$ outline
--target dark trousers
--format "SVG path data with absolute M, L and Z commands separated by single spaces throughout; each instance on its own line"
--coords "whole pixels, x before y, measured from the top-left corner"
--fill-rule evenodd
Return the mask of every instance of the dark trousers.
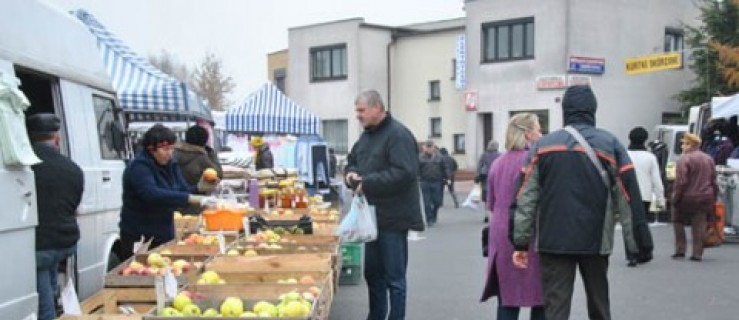
M 610 320 L 609 286 L 607 277 L 608 265 L 608 256 L 592 255 L 567 255 L 540 253 L 540 261 L 545 302 L 545 316 L 547 320 L 565 320 L 569 319 L 576 269 L 579 268 L 586 292 L 589 320 Z
M 38 320 L 52 320 L 57 318 L 55 299 L 59 288 L 58 283 L 58 271 L 60 263 L 76 253 L 76 245 L 69 248 L 41 250 L 36 251 L 36 273 L 38 300 Z
M 406 295 L 406 272 L 408 260 L 408 252 L 407 231 L 397 232 L 399 231 L 378 230 L 378 238 L 374 241 L 365 243 L 365 252 L 364 275 L 368 286 L 369 298 L 369 311 L 368 320 L 401 320 L 405 318 Z
M 692 257 L 702 258 L 703 252 L 703 243 L 705 234 L 707 219 L 707 212 L 695 212 L 688 214 L 690 215 L 692 236 Z M 676 221 L 673 224 L 675 239 L 675 254 L 686 254 L 686 236 L 684 223 Z
M 421 185 L 424 201 L 424 207 L 426 215 L 427 220 L 427 224 L 432 225 L 436 223 L 438 215 L 438 211 L 441 206 L 443 197 L 443 183 L 440 181 L 421 181 Z
M 451 178 L 446 186 L 454 203 L 456 209 L 457 208 L 459 207 L 459 202 L 456 194 L 454 188 L 454 186 L 455 180 L 453 175 L 452 178 Z M 442 199 L 443 201 L 443 196 Z
M 502 302 L 499 297 L 498 304 L 496 320 L 517 320 L 520 312 L 521 307 L 513 307 L 503 306 Z M 531 308 L 530 317 L 531 320 L 545 320 L 544 307 L 540 306 Z
M 133 246 L 135 242 L 141 241 L 141 237 L 130 234 L 129 233 L 121 232 L 120 235 L 120 244 L 118 252 L 116 254 L 120 260 L 122 262 L 133 256 Z M 148 241 L 153 238 L 153 239 L 149 247 L 149 249 L 155 248 L 171 240 L 172 239 L 159 239 L 157 238 L 144 236 L 144 243 Z

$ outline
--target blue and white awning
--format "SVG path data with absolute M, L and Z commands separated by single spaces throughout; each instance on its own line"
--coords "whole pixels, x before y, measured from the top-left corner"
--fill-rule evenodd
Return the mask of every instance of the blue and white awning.
M 89 13 L 83 10 L 77 10 L 74 15 L 85 24 L 96 38 L 107 71 L 112 81 L 112 86 L 115 90 L 121 107 L 124 112 L 134 114 L 139 117 L 144 118 L 160 117 L 175 120 L 186 118 L 198 117 L 211 120 L 210 110 L 204 105 L 192 91 L 188 90 L 186 84 L 164 73 L 152 65 L 145 59 L 139 56 L 124 43 L 109 31 Z
M 303 135 L 320 135 L 321 121 L 317 116 L 300 106 L 280 92 L 280 90 L 271 83 L 266 83 L 262 88 L 248 96 L 243 104 L 229 108 L 226 117 L 226 130 L 231 132 L 288 134 Z

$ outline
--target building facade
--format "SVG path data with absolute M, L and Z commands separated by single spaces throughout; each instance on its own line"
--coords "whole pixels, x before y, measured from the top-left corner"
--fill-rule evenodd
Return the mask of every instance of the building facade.
M 286 95 L 289 95 L 289 87 L 287 81 L 288 59 L 288 50 L 287 49 L 269 53 L 267 56 L 267 78 L 271 82 Z

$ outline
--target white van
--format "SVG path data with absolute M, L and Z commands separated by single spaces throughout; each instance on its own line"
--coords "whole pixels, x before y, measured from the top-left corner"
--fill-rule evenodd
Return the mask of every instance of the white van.
M 94 38 L 87 28 L 72 15 L 40 1 L 32 0 L 3 0 L 0 8 L 0 72 L 17 77 L 21 82 L 20 88 L 33 105 L 26 113 L 53 112 L 62 119 L 62 153 L 68 156 L 82 168 L 85 182 L 83 200 L 77 212 L 81 235 L 73 268 L 76 278 L 79 298 L 84 299 L 102 288 L 112 248 L 118 237 L 118 226 L 122 187 L 121 177 L 125 167 L 122 134 L 115 129 L 120 128 L 116 105 L 116 98 L 105 70 Z M 0 217 L 0 251 L 3 255 L 0 261 L 0 313 L 4 319 L 22 319 L 37 311 L 35 267 L 34 228 L 36 224 L 36 203 L 33 173 L 29 167 L 9 167 L 0 163 L 0 191 L 3 207 Z M 30 217 L 25 217 L 23 211 L 31 212 Z

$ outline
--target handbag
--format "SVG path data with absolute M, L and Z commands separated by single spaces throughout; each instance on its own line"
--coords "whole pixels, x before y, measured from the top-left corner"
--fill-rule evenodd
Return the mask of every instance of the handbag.
M 716 203 L 714 207 L 714 211 L 708 216 L 703 244 L 704 248 L 718 247 L 723 243 L 724 237 L 722 228 L 724 224 L 724 219 L 725 209 L 722 203 Z

